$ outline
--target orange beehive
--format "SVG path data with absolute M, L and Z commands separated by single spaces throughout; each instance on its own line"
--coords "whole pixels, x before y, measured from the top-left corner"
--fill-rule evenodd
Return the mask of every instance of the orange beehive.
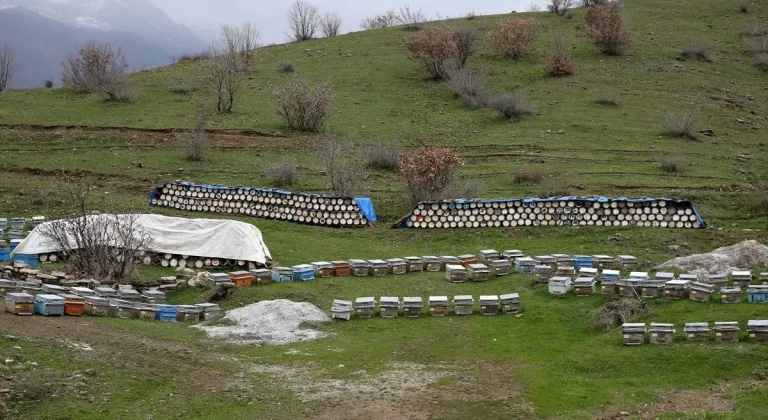
M 470 254 L 464 254 L 466 255 L 461 255 L 458 257 L 459 261 L 459 264 L 465 267 L 465 268 L 469 268 L 467 267 L 472 264 L 477 264 L 479 261 L 477 256 Z
M 74 316 L 83 316 L 85 309 L 85 298 L 80 296 L 69 294 L 63 294 L 61 295 L 65 300 L 65 306 L 64 311 L 65 315 Z
M 333 276 L 350 276 L 350 263 L 347 261 L 332 261 L 333 267 Z
M 249 271 L 237 271 L 229 273 L 232 282 L 238 287 L 250 287 L 252 284 L 252 277 Z

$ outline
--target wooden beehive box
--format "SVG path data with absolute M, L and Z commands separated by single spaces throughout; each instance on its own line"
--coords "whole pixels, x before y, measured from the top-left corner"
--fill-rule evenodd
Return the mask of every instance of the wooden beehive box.
M 678 279 L 688 281 L 692 283 L 695 282 L 699 282 L 699 278 L 697 274 L 687 273 L 683 273 L 678 276 Z
M 70 287 L 70 292 L 79 296 L 85 297 L 92 296 L 96 296 L 96 295 L 95 291 L 90 289 L 86 287 Z
M 689 341 L 705 342 L 710 340 L 711 330 L 707 322 L 702 322 L 700 323 L 686 323 L 684 329 L 686 337 Z
M 334 267 L 332 263 L 324 261 L 320 261 L 318 262 L 312 262 L 311 264 L 314 270 L 315 276 L 319 278 L 328 278 L 333 276 Z
M 675 279 L 665 283 L 664 292 L 665 297 L 669 299 L 688 299 L 690 290 L 690 281 L 685 280 Z
M 354 308 L 358 318 L 369 318 L 375 316 L 375 306 L 376 302 L 374 297 L 359 297 L 355 299 Z
M 606 269 L 607 270 L 602 270 L 600 275 L 601 281 L 615 281 L 619 279 L 620 279 L 620 271 L 618 270 Z
M 703 302 L 710 302 L 711 298 L 714 291 L 714 287 L 708 284 L 704 283 L 695 282 L 690 284 L 689 296 L 690 300 L 698 301 Z
M 504 250 L 502 254 L 503 258 L 510 260 L 512 262 L 516 262 L 517 258 L 519 258 L 524 257 L 524 253 L 520 250 Z
M 368 260 L 369 266 L 369 275 L 379 277 L 386 276 L 389 270 L 389 264 L 385 261 L 380 259 Z
M 747 288 L 747 295 L 749 303 L 768 303 L 768 285 L 752 285 Z
M 651 323 L 649 330 L 649 342 L 652 344 L 671 344 L 674 339 L 675 331 L 674 324 L 664 323 Z
M 465 267 L 466 269 L 469 265 L 473 264 L 477 264 L 479 261 L 478 257 L 476 255 L 468 254 L 458 255 L 459 264 Z
M 330 262 L 333 266 L 333 276 L 349 276 L 351 273 L 351 267 L 349 262 L 345 261 L 338 260 Z
M 596 268 L 592 267 L 583 267 L 578 270 L 578 276 L 581 277 L 595 278 L 598 276 L 599 272 L 600 271 Z
M 332 314 L 331 318 L 334 319 L 350 320 L 352 312 L 353 306 L 352 301 L 334 299 L 332 306 L 331 312 Z
M 165 304 L 166 300 L 166 295 L 164 292 L 157 290 L 146 290 L 142 292 L 142 298 L 144 303 L 151 304 Z
M 614 257 L 606 255 L 593 255 L 592 257 L 593 267 L 601 270 L 608 269 L 612 269 L 614 266 Z
M 768 341 L 768 319 L 764 320 L 748 320 L 747 328 L 748 336 L 749 341 L 765 342 Z
M 551 265 L 535 265 L 533 273 L 535 283 L 547 283 L 553 276 L 553 271 Z
M 235 271 L 229 273 L 230 281 L 238 287 L 250 287 L 252 284 L 252 277 L 249 271 Z
M 65 300 L 61 296 L 49 294 L 39 294 L 35 296 L 34 304 L 36 313 L 45 316 L 62 316 L 65 312 Z
M 65 300 L 64 314 L 70 316 L 82 316 L 84 313 L 85 305 L 85 301 L 84 297 L 72 294 L 63 294 L 59 295 Z
M 643 283 L 640 292 L 640 296 L 644 298 L 660 298 L 665 296 L 665 290 L 666 282 L 659 280 L 650 280 Z
M 730 286 L 728 287 L 724 287 L 720 290 L 721 300 L 722 303 L 740 303 L 742 300 L 742 289 L 738 286 Z
M 177 322 L 183 322 L 193 324 L 198 323 L 200 320 L 202 308 L 194 305 L 177 305 Z
M 573 287 L 574 291 L 577 296 L 588 296 L 593 295 L 596 291 L 596 281 L 594 277 L 579 277 L 573 281 Z
M 446 265 L 460 265 L 460 262 L 458 257 L 452 256 L 440 256 L 441 264 L 441 270 L 445 270 Z
M 725 287 L 727 287 L 728 281 L 726 273 L 718 273 L 720 274 L 715 274 L 707 276 L 706 283 L 712 285 L 715 291 L 721 291 Z
M 43 293 L 48 294 L 53 294 L 60 295 L 69 293 L 69 288 L 57 285 L 49 284 L 42 284 L 41 288 Z
M 515 260 L 515 271 L 521 274 L 533 274 L 535 265 L 536 267 L 536 262 L 533 258 L 527 257 L 520 257 Z
M 220 307 L 218 304 L 210 303 L 202 303 L 194 305 L 202 309 L 200 316 L 200 321 L 210 321 L 214 320 L 218 318 L 220 314 Z
M 576 269 L 573 267 L 569 265 L 567 266 L 563 265 L 559 265 L 555 274 L 557 276 L 561 276 L 574 277 L 576 274 Z
M 665 282 L 673 280 L 675 279 L 674 273 L 668 272 L 656 272 L 654 276 L 654 280 L 661 281 Z
M 489 267 L 484 264 L 471 264 L 467 267 L 468 271 L 468 275 L 471 281 L 476 282 L 483 282 L 488 280 L 490 275 L 490 271 Z
M 627 346 L 640 345 L 645 344 L 646 327 L 645 323 L 624 323 L 622 326 L 622 343 Z
M 134 302 L 141 302 L 142 300 L 141 294 L 137 290 L 133 289 L 122 288 L 118 290 L 118 297 L 122 300 Z
M 156 304 L 142 303 L 136 303 L 135 307 L 138 319 L 147 320 L 156 320 L 158 310 Z
M 569 277 L 559 277 L 557 276 L 550 279 L 548 283 L 548 289 L 550 294 L 555 295 L 564 295 L 568 293 L 571 289 L 572 285 L 572 279 Z
M 447 296 L 430 296 L 428 302 L 430 313 L 433 316 L 444 316 L 448 315 L 449 309 L 449 302 Z
M 423 310 L 423 305 L 421 297 L 403 297 L 403 308 L 404 316 L 407 317 L 416 318 L 420 316 Z
M 520 298 L 518 293 L 512 293 L 499 296 L 503 313 L 508 314 L 517 314 L 521 312 Z
M 310 264 L 300 264 L 291 267 L 293 274 L 293 281 L 310 281 L 315 279 L 315 271 L 314 267 Z
M 715 322 L 714 325 L 715 337 L 715 341 L 720 342 L 738 342 L 739 340 L 740 328 L 738 322 Z
M 572 266 L 578 270 L 582 268 L 592 268 L 593 263 L 592 256 L 582 255 L 573 255 L 571 258 L 571 262 Z
M 552 273 L 556 272 L 558 267 L 558 263 L 555 257 L 550 255 L 541 255 L 539 256 L 535 256 L 534 259 L 537 263 L 537 265 L 546 265 L 550 266 Z
M 615 283 L 616 294 L 621 297 L 625 297 L 630 298 L 636 297 L 641 292 L 642 288 L 635 288 L 635 286 L 626 279 L 619 279 Z
M 628 271 L 634 270 L 637 266 L 637 258 L 633 256 L 629 255 L 618 255 L 616 259 L 617 264 L 620 269 Z
M 425 270 L 424 263 L 424 259 L 420 257 L 413 256 L 411 257 L 406 257 L 405 260 L 407 264 L 407 272 L 422 272 Z
M 467 280 L 467 270 L 464 266 L 456 264 L 448 264 L 445 268 L 445 276 L 446 280 L 452 282 L 457 283 L 461 283 Z
M 90 316 L 100 316 L 104 317 L 109 315 L 109 300 L 105 298 L 93 296 L 89 296 L 84 298 L 85 302 L 84 313 Z
M 486 264 L 493 260 L 498 260 L 500 256 L 499 252 L 496 250 L 488 249 L 486 250 L 481 250 L 478 255 L 478 260 L 483 263 Z
M 17 293 L 19 289 L 15 281 L 8 280 L 4 279 L 0 279 L 0 296 L 4 296 L 9 293 Z
M 509 260 L 503 259 L 498 259 L 496 260 L 491 260 L 489 263 L 489 267 L 495 276 L 502 276 L 509 275 L 511 271 L 511 264 Z
M 135 302 L 119 299 L 111 298 L 108 299 L 109 305 L 108 311 L 110 316 L 126 319 L 139 317 L 137 311 L 136 313 Z
M 459 295 L 454 297 L 453 302 L 454 312 L 456 315 L 461 316 L 471 315 L 474 310 L 474 300 L 473 296 L 469 295 Z
M 603 279 L 601 282 L 601 294 L 606 295 L 614 295 L 618 293 L 617 285 L 616 284 L 617 280 L 607 280 Z
M 480 312 L 482 315 L 491 316 L 498 314 L 501 306 L 499 296 L 495 295 L 481 295 L 480 298 Z
M 35 300 L 35 296 L 27 293 L 16 292 L 6 293 L 4 297 L 5 305 L 5 310 L 6 312 L 18 315 L 33 315 L 35 311 L 34 304 Z
M 392 274 L 399 275 L 406 274 L 408 271 L 408 265 L 405 259 L 398 258 L 393 258 L 385 261 L 389 264 L 389 269 Z
M 231 278 L 229 274 L 227 273 L 212 273 L 210 274 L 211 280 L 214 284 L 218 284 L 231 282 Z
M 291 267 L 274 267 L 272 270 L 272 281 L 278 283 L 292 282 L 294 277 L 294 273 Z
M 425 271 L 432 272 L 437 272 L 441 271 L 442 267 L 442 261 L 439 257 L 435 256 L 424 256 L 423 258 L 425 266 Z
M 764 273 L 760 273 L 760 277 L 759 278 L 761 283 L 765 284 L 768 283 L 768 272 L 762 272 Z
M 253 270 L 249 270 L 252 278 L 252 284 L 261 285 L 265 285 L 271 283 L 272 275 L 271 271 L 267 269 L 257 269 Z
M 558 267 L 558 269 L 561 267 L 573 267 L 571 263 L 571 256 L 567 254 L 551 254 L 552 257 L 555 258 L 556 263 Z
M 165 322 L 177 322 L 178 314 L 178 309 L 176 305 L 156 305 L 157 313 L 157 320 Z
M 379 305 L 380 311 L 381 316 L 385 318 L 397 318 L 399 315 L 400 301 L 398 297 L 381 297 L 379 301 Z
M 359 259 L 353 259 L 349 261 L 351 269 L 353 275 L 357 277 L 364 277 L 369 275 L 369 264 L 367 261 Z

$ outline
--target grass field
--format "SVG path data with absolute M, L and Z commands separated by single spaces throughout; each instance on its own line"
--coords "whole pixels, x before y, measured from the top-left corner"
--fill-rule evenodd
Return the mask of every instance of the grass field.
M 332 83 L 338 93 L 328 130 L 364 145 L 394 137 L 410 150 L 427 143 L 455 147 L 466 162 L 460 177 L 483 183 L 488 199 L 537 195 L 547 186 L 565 187 L 579 194 L 691 199 L 711 228 L 704 230 L 597 228 L 532 228 L 426 231 L 388 229 L 388 224 L 409 211 L 396 173 L 372 170 L 366 184 L 382 223 L 363 230 L 337 230 L 244 218 L 261 229 L 275 259 L 285 265 L 332 259 L 475 253 L 482 248 L 521 249 L 530 254 L 633 254 L 651 264 L 748 239 L 767 241 L 768 211 L 755 190 L 768 181 L 768 93 L 765 76 L 743 50 L 739 29 L 748 18 L 732 1 L 644 1 L 625 4 L 634 41 L 630 54 L 622 57 L 601 57 L 575 29 L 585 11 L 576 8 L 572 21 L 544 13 L 533 14 L 544 26 L 535 53 L 517 62 L 502 61 L 484 50 L 485 31 L 493 29 L 498 15 L 454 22 L 481 27 L 480 50 L 471 65 L 488 67 L 491 86 L 502 91 L 524 89 L 539 106 L 535 117 L 507 123 L 489 111 L 473 111 L 462 106 L 442 85 L 426 80 L 406 56 L 404 41 L 411 34 L 396 28 L 264 48 L 232 115 L 214 117 L 211 147 L 202 163 L 186 162 L 173 130 L 192 127 L 197 104 L 211 99 L 198 80 L 199 64 L 187 62 L 134 75 L 141 88 L 137 104 L 106 104 L 97 96 L 79 95 L 65 89 L 8 91 L 0 97 L 0 217 L 68 214 L 62 181 L 71 176 L 96 187 L 91 202 L 94 209 L 141 209 L 179 216 L 220 217 L 147 208 L 148 195 L 156 185 L 174 179 L 231 185 L 266 186 L 265 168 L 285 158 L 295 161 L 305 174 L 294 191 L 326 192 L 326 184 L 310 152 L 314 138 L 285 130 L 275 113 L 268 90 L 286 77 L 277 71 L 280 61 L 291 60 L 300 75 Z M 185 326 L 110 319 L 23 319 L 0 315 L 0 331 L 20 337 L 19 341 L 0 340 L 0 357 L 38 363 L 23 370 L 0 370 L 0 388 L 14 391 L 4 400 L 12 418 L 360 418 L 383 414 L 404 418 L 610 418 L 624 411 L 639 418 L 764 418 L 768 347 L 754 344 L 691 344 L 681 340 L 670 346 L 622 347 L 618 330 L 600 334 L 588 326 L 603 297 L 555 298 L 519 274 L 481 284 L 450 285 L 438 273 L 378 279 L 330 279 L 239 290 L 225 310 L 264 299 L 287 298 L 329 308 L 331 300 L 365 295 L 496 294 L 520 292 L 524 316 L 362 320 L 320 326 L 330 336 L 315 342 L 276 347 L 219 345 Z M 653 301 L 638 321 L 682 323 L 696 321 L 741 321 L 768 317 L 765 305 Z M 542 69 L 553 29 L 565 29 L 579 69 L 575 76 L 555 79 L 544 76 Z M 700 129 L 711 128 L 716 135 L 693 142 L 662 134 L 662 107 L 681 115 L 696 105 L 703 107 Z M 678 61 L 680 50 L 695 40 L 708 44 L 713 62 Z M 549 185 L 514 182 L 518 170 L 539 170 L 549 174 Z M 679 155 L 686 168 L 680 173 L 665 172 L 656 161 L 660 155 Z M 594 90 L 615 90 L 622 96 L 619 107 L 594 104 Z M 169 296 L 175 304 L 199 301 L 206 291 L 191 288 Z M 182 82 L 197 88 L 192 96 L 172 93 L 168 84 Z M 38 384 L 38 397 L 14 395 L 23 384 Z M 80 386 L 62 386 L 82 380 L 73 376 L 92 369 Z M 77 350 L 67 340 L 91 345 L 92 351 Z M 143 274 L 153 278 L 168 272 L 153 268 Z M 757 13 L 767 13 L 766 5 L 751 2 Z

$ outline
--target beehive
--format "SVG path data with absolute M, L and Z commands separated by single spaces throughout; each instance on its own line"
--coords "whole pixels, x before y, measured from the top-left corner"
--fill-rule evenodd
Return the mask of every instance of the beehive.
M 715 291 L 720 291 L 727 286 L 728 281 L 726 273 L 720 273 L 718 274 L 709 275 L 706 279 L 706 283 L 712 285 Z
M 109 301 L 107 298 L 103 298 L 95 296 L 88 296 L 84 298 L 85 303 L 84 308 L 84 314 L 92 316 L 99 316 L 103 317 L 109 315 Z
M 768 303 L 768 285 L 752 285 L 747 288 L 747 295 L 749 303 Z
M 353 275 L 357 277 L 364 277 L 369 275 L 369 264 L 367 261 L 359 259 L 353 259 L 349 261 L 351 269 Z
M 136 318 L 138 317 L 138 313 L 136 309 L 136 302 L 133 302 L 125 300 L 111 298 L 108 299 L 109 305 L 109 314 L 112 316 L 125 319 Z
M 379 301 L 380 315 L 385 318 L 397 318 L 399 315 L 400 301 L 398 297 L 381 297 Z
M 688 341 L 694 341 L 701 342 L 710 340 L 710 336 L 711 330 L 707 322 L 702 322 L 700 323 L 686 323 L 684 329 L 685 334 Z
M 629 255 L 617 255 L 616 260 L 617 264 L 620 269 L 628 271 L 634 270 L 637 266 L 637 258 L 633 256 Z
M 446 280 L 452 282 L 457 283 L 461 283 L 467 280 L 467 271 L 464 266 L 460 265 L 448 264 L 450 265 L 446 265 L 445 272 L 445 276 Z
M 193 324 L 198 323 L 201 317 L 201 313 L 203 309 L 197 306 L 193 305 L 179 305 L 176 307 L 177 311 L 177 322 L 183 322 Z
M 555 274 L 557 276 L 561 276 L 574 277 L 576 273 L 576 269 L 574 267 L 570 266 L 571 265 L 567 266 L 559 265 Z
M 510 260 L 512 262 L 516 262 L 517 258 L 519 258 L 524 257 L 524 253 L 520 250 L 504 250 L 502 254 L 503 258 Z
M 375 316 L 375 306 L 376 302 L 374 297 L 359 297 L 355 299 L 354 308 L 358 318 L 369 318 Z
M 15 281 L 8 280 L 4 279 L 0 279 L 0 296 L 4 296 L 9 293 L 17 293 L 19 289 Z
M 69 288 L 51 284 L 42 284 L 41 288 L 43 293 L 48 294 L 53 294 L 60 295 L 69 293 Z
M 731 286 L 729 287 L 724 287 L 720 290 L 721 300 L 722 303 L 740 303 L 742 300 L 742 289 L 738 286 Z
M 95 291 L 85 287 L 71 287 L 70 292 L 79 296 L 85 297 L 92 296 L 96 296 L 96 292 Z
M 596 281 L 594 277 L 580 277 L 573 281 L 573 287 L 574 291 L 577 296 L 588 296 L 593 295 L 596 291 Z
M 353 306 L 351 301 L 334 299 L 331 310 L 332 317 L 330 318 L 335 319 L 350 320 Z
M 274 267 L 272 270 L 272 281 L 278 283 L 292 282 L 294 278 L 294 273 L 292 267 Z
M 649 340 L 651 344 L 671 344 L 674 338 L 675 332 L 674 324 L 664 323 L 651 323 L 649 330 Z
M 407 264 L 407 272 L 422 272 L 425 270 L 424 263 L 424 259 L 420 257 L 412 256 L 410 257 L 406 257 L 405 260 Z
M 72 294 L 64 294 L 60 296 L 65 300 L 64 314 L 70 316 L 82 316 L 85 312 L 85 301 L 84 297 Z
M 536 265 L 536 261 L 532 258 L 528 257 L 520 257 L 515 260 L 515 271 L 521 274 L 533 274 Z
M 218 304 L 210 303 L 202 303 L 194 305 L 198 307 L 202 310 L 200 314 L 200 321 L 212 321 L 218 319 L 220 312 L 220 307 Z
M 65 314 L 65 300 L 61 296 L 49 294 L 37 294 L 34 301 L 35 312 L 44 316 L 60 316 Z
M 521 312 L 520 298 L 518 293 L 512 293 L 499 296 L 503 313 L 508 314 L 517 314 Z
M 549 265 L 551 268 L 551 272 L 553 273 L 557 271 L 558 265 L 556 258 L 550 255 L 541 255 L 539 256 L 535 256 L 534 259 L 537 263 L 537 265 Z
M 311 265 L 313 266 L 315 277 L 322 278 L 328 278 L 333 275 L 334 267 L 332 263 L 324 261 L 320 261 L 318 262 L 312 262 Z
M 621 297 L 634 298 L 641 293 L 642 288 L 635 288 L 635 286 L 626 279 L 620 279 L 615 282 L 616 294 Z
M 582 255 L 573 255 L 571 258 L 571 262 L 572 266 L 578 270 L 582 268 L 592 268 L 593 264 L 592 256 Z
M 473 296 L 469 295 L 459 295 L 454 297 L 453 302 L 454 312 L 456 315 L 461 316 L 471 315 L 473 313 L 474 301 Z
M 489 316 L 498 315 L 500 308 L 500 300 L 499 296 L 495 295 L 481 295 L 480 298 L 480 313 L 483 315 Z
M 572 283 L 572 279 L 569 277 L 554 277 L 549 280 L 548 285 L 548 289 L 550 294 L 555 295 L 564 295 L 568 293 L 571 289 Z
M 35 311 L 34 305 L 35 301 L 35 296 L 27 293 L 16 292 L 6 293 L 4 297 L 6 313 L 7 312 L 18 315 L 33 315 Z
M 738 342 L 740 329 L 738 322 L 715 322 L 714 325 L 715 337 L 715 341 L 720 342 Z
M 136 289 L 131 289 L 123 288 L 118 290 L 118 297 L 122 300 L 141 303 L 142 299 L 141 295 Z
M 178 309 L 176 305 L 156 305 L 157 312 L 156 317 L 157 320 L 167 322 L 177 322 L 178 314 Z
M 601 271 L 601 281 L 615 281 L 619 279 L 620 277 L 620 271 L 618 270 L 613 270 L 607 269 Z
M 422 297 L 403 297 L 403 306 L 404 316 L 413 318 L 421 315 L 423 308 Z
M 748 340 L 753 341 L 763 342 L 768 341 L 768 319 L 766 320 L 748 320 L 747 329 L 748 335 Z
M 764 273 L 760 273 L 760 277 L 759 278 L 762 283 L 768 283 L 768 272 L 762 272 Z
M 227 283 L 231 282 L 231 276 L 227 273 L 210 273 L 211 281 L 215 284 Z
M 533 273 L 534 281 L 538 283 L 547 283 L 553 276 L 553 271 L 551 265 L 535 265 Z
M 152 304 L 144 303 L 136 303 L 135 306 L 137 317 L 138 319 L 147 320 L 155 320 L 158 312 L 156 305 Z
M 608 269 L 612 269 L 614 265 L 614 257 L 606 255 L 593 255 L 592 257 L 593 263 L 593 267 L 601 270 Z
M 110 287 L 103 286 L 101 287 L 96 287 L 94 290 L 97 296 L 103 298 L 118 298 L 118 291 Z
M 489 267 L 484 264 L 470 264 L 468 267 L 468 276 L 471 281 L 476 282 L 483 282 L 488 280 L 490 275 L 490 271 Z
M 441 266 L 441 270 L 445 270 L 446 265 L 461 265 L 461 264 L 458 257 L 452 256 L 440 256 Z
M 42 284 L 24 281 L 15 282 L 20 293 L 27 293 L 35 296 L 39 294 L 43 294 L 44 293 L 42 289 Z
M 690 281 L 677 279 L 676 280 L 672 280 L 665 283 L 664 294 L 666 298 L 671 299 L 688 299 L 690 290 Z
M 711 299 L 714 290 L 714 286 L 704 283 L 695 282 L 690 284 L 689 296 L 690 300 L 702 302 L 709 302 Z
M 571 256 L 567 254 L 552 254 L 550 255 L 554 258 L 557 264 L 559 270 L 560 267 L 573 267 L 571 263 Z
M 444 316 L 448 315 L 449 309 L 448 311 L 449 302 L 447 296 L 430 296 L 428 301 L 429 307 L 430 312 L 432 316 Z
M 442 267 L 442 262 L 440 258 L 435 256 L 424 256 L 423 258 L 425 266 L 425 271 L 432 272 L 437 272 L 441 271 Z
M 616 284 L 617 280 L 607 280 L 603 279 L 601 282 L 601 294 L 606 295 L 614 295 L 618 293 L 617 285 Z
M 641 289 L 640 295 L 644 298 L 660 298 L 665 296 L 665 292 L 666 282 L 659 280 L 650 280 L 643 283 Z
M 166 301 L 166 295 L 164 292 L 157 290 L 146 290 L 142 292 L 142 298 L 144 303 L 153 304 L 164 304 Z
M 369 275 L 379 277 L 386 276 L 389 270 L 389 266 L 387 262 L 380 259 L 368 260 L 369 266 Z
M 492 273 L 496 276 L 502 276 L 509 275 L 511 271 L 511 265 L 509 260 L 503 259 L 499 259 L 495 260 L 492 260 L 488 263 Z
M 581 277 L 596 278 L 598 275 L 599 270 L 597 268 L 589 267 L 583 267 L 578 270 L 578 276 Z
M 657 272 L 654 276 L 654 280 L 666 282 L 669 281 L 674 280 L 674 273 L 666 272 Z
M 350 263 L 347 261 L 336 260 L 331 262 L 333 266 L 333 276 L 348 276 L 351 274 L 351 270 Z
M 493 260 L 498 260 L 500 256 L 499 252 L 496 250 L 491 249 L 487 249 L 485 250 L 481 250 L 478 255 L 478 260 L 483 263 L 486 264 Z
M 313 266 L 309 264 L 300 264 L 291 267 L 293 274 L 293 281 L 310 281 L 315 279 L 315 271 Z M 250 275 L 248 277 L 250 280 Z
M 265 285 L 271 283 L 271 271 L 267 269 L 257 269 L 253 270 L 250 270 L 250 274 L 252 279 L 252 284 L 261 285 Z
M 407 262 L 403 259 L 399 258 L 393 258 L 385 261 L 389 264 L 389 269 L 392 274 L 399 275 L 406 274 L 408 271 L 408 266 Z
M 622 326 L 622 343 L 627 346 L 640 345 L 645 344 L 646 327 L 645 323 L 624 323 Z
M 645 282 L 649 280 L 649 276 L 647 272 L 630 272 L 628 279 L 629 282 L 637 287 L 641 285 Z
M 688 281 L 692 283 L 695 282 L 699 282 L 699 278 L 698 275 L 690 273 L 683 273 L 678 276 L 678 279 Z

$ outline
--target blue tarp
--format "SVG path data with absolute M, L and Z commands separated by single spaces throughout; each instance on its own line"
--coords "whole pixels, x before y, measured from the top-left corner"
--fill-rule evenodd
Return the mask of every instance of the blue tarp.
M 361 211 L 369 221 L 373 222 L 377 222 L 376 214 L 373 207 L 372 200 L 369 198 L 358 197 L 360 198 L 355 198 L 355 202 L 356 202 Z

